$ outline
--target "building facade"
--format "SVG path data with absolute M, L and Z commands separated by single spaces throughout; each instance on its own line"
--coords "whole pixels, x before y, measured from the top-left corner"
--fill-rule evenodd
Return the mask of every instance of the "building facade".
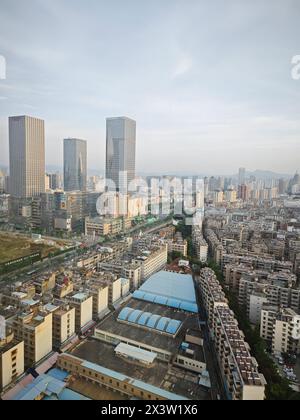
M 72 138 L 64 140 L 64 191 L 86 191 L 87 185 L 87 142 L 83 140 Z
M 9 189 L 12 196 L 20 198 L 27 198 L 36 196 L 45 191 L 45 144 L 44 121 L 39 119 L 27 116 L 9 117 L 9 145 L 10 167 Z
M 135 177 L 136 136 L 136 123 L 135 121 L 125 117 L 119 117 L 115 118 L 108 118 L 106 122 L 106 179 L 113 181 L 116 190 L 123 192 L 127 190 L 127 186 Z

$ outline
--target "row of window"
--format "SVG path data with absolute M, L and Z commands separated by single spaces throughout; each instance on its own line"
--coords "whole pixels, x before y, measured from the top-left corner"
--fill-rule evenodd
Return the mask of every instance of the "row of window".
M 160 400 L 160 398 L 156 397 L 154 399 L 154 395 L 148 394 L 144 392 L 132 387 L 128 387 L 128 385 L 126 384 L 121 384 L 117 381 L 115 382 L 111 379 L 109 379 L 108 382 L 112 387 L 115 386 L 118 388 L 121 388 L 120 391 L 125 391 L 135 395 L 139 392 L 140 397 L 144 399 L 147 398 L 150 400 Z M 107 379 L 109 378 L 100 375 L 91 371 L 87 371 L 86 369 L 82 369 L 82 373 L 86 375 L 88 375 L 92 381 L 93 377 L 102 381 L 106 385 L 107 383 Z M 64 362 L 64 366 L 67 370 L 68 366 L 71 371 L 74 365 L 70 364 L 69 363 L 69 367 L 67 362 Z M 80 374 L 78 365 L 75 369 L 79 374 Z

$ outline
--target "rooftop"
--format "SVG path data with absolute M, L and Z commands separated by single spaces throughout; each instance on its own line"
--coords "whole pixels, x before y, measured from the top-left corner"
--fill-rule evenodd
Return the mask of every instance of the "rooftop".
M 193 279 L 191 275 L 181 274 L 165 271 L 160 271 L 152 276 L 141 286 L 139 290 L 135 292 L 133 296 L 137 299 L 139 299 L 164 305 L 179 309 L 185 310 L 189 312 L 198 312 L 198 306 L 197 308 L 195 289 Z
M 87 400 L 89 399 L 67 388 L 67 383 L 64 381 L 68 375 L 58 369 L 54 369 L 47 374 L 43 374 L 39 375 L 36 379 L 17 394 L 14 398 L 14 400 L 33 400 L 41 398 L 45 400 Z
M 202 400 L 209 399 L 210 395 L 201 388 L 198 384 L 199 380 L 198 375 L 179 368 L 168 367 L 169 365 L 157 359 L 149 366 L 144 365 L 116 355 L 114 346 L 94 339 L 89 339 L 77 347 L 71 354 L 87 361 L 85 366 L 93 367 L 107 373 L 120 380 L 125 378 L 134 381 L 135 386 L 141 386 L 144 390 L 154 387 L 160 388 L 161 392 L 165 393 L 167 392 L 172 393 L 171 399 L 174 399 L 174 393 L 186 398 Z
M 85 293 L 78 293 L 74 295 L 73 294 L 72 299 L 79 301 L 83 301 L 89 298 L 89 295 Z
M 159 319 L 167 318 L 168 319 L 178 321 L 182 323 L 182 324 L 175 338 L 173 334 L 167 334 L 157 330 L 148 328 L 146 329 L 141 325 L 129 323 L 119 322 L 118 317 L 125 308 L 124 306 L 97 325 L 96 329 L 111 334 L 119 336 L 137 342 L 143 343 L 157 349 L 162 349 L 170 353 L 177 353 L 180 347 L 181 343 L 185 338 L 185 333 L 187 329 L 198 329 L 198 315 L 177 310 L 169 307 L 156 304 L 150 302 L 146 302 L 134 299 L 130 299 L 126 304 L 128 308 L 150 314 L 157 315 Z
M 140 362 L 149 364 L 153 363 L 157 356 L 155 353 L 140 349 L 140 348 L 123 343 L 120 343 L 115 349 L 115 353 L 118 355 L 122 355 L 129 358 L 140 361 Z

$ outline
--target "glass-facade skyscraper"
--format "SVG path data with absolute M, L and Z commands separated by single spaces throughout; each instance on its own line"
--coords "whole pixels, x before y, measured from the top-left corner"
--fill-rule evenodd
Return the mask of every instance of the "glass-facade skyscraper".
M 69 138 L 64 140 L 64 191 L 86 191 L 87 185 L 87 141 L 73 138 Z
M 118 117 L 116 118 L 108 118 L 106 121 L 106 179 L 114 182 L 117 191 L 125 191 L 128 185 L 135 177 L 136 144 L 136 122 L 133 120 L 126 117 Z
M 10 166 L 9 191 L 13 197 L 22 198 L 29 198 L 37 196 L 45 191 L 45 138 L 44 121 L 39 119 L 28 116 L 9 117 L 9 144 Z

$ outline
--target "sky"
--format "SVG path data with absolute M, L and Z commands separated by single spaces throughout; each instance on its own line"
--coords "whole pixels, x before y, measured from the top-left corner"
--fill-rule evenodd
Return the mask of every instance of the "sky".
M 112 0 L 0 0 L 0 55 L 6 59 L 6 80 L 0 80 L 0 166 L 8 163 L 8 115 L 29 115 L 45 119 L 46 127 L 46 161 L 48 165 L 62 165 L 63 138 L 76 137 L 88 140 L 88 160 L 90 169 L 103 170 L 105 163 L 105 117 L 126 116 L 137 120 L 137 171 L 150 173 L 185 172 L 199 174 L 233 174 L 241 166 L 250 170 L 263 169 L 284 173 L 293 173 L 300 168 L 300 81 L 292 78 L 292 57 L 300 54 L 300 0 L 113 0 Z

